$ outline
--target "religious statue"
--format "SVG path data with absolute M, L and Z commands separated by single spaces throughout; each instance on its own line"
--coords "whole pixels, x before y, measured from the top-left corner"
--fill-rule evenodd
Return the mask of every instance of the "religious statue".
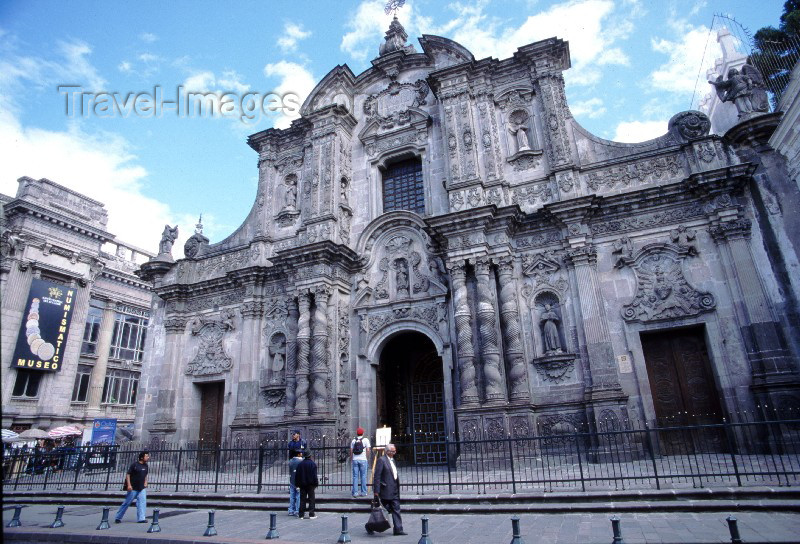
M 269 353 L 272 357 L 272 363 L 271 367 L 272 375 L 272 381 L 275 382 L 279 381 L 279 375 L 284 369 L 285 364 L 286 346 L 285 338 L 282 334 L 273 335 L 272 341 L 269 347 Z
M 167 224 L 164 228 L 159 246 L 159 255 L 171 255 L 172 247 L 178 236 L 178 226 L 171 227 Z
M 296 182 L 290 177 L 285 180 L 286 191 L 284 197 L 284 210 L 296 210 L 297 189 Z
M 544 348 L 545 354 L 554 353 L 561 353 L 562 349 L 558 326 L 560 319 L 558 315 L 551 304 L 544 304 L 544 311 L 541 315 L 540 320 L 542 324 Z
M 396 289 L 398 294 L 409 295 L 409 288 L 408 267 L 406 261 L 403 259 L 399 259 L 395 261 L 396 273 Z
M 741 74 L 736 68 L 732 68 L 727 72 L 728 79 L 724 81 L 721 74 L 715 81 L 708 80 L 715 88 L 719 99 L 724 102 L 733 102 L 737 109 L 739 118 L 755 112 L 766 112 L 768 105 L 759 91 L 757 98 L 753 101 L 755 89 L 763 88 L 763 79 L 758 71 L 750 65 L 743 65 Z
M 343 177 L 340 182 L 340 204 L 345 206 L 349 206 L 348 198 L 347 193 L 348 183 L 347 179 Z
M 516 110 L 509 116 L 509 131 L 515 138 L 516 148 L 516 152 L 526 151 L 530 149 L 528 134 L 528 125 L 526 124 L 528 120 L 528 115 L 524 112 L 520 110 Z

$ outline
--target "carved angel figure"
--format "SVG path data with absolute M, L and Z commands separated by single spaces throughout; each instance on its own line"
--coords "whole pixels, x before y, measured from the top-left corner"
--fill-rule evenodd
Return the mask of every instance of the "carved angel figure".
M 544 348 L 546 353 L 561 353 L 562 349 L 558 326 L 560 319 L 556 311 L 552 308 L 551 304 L 545 304 L 544 311 L 540 316 L 540 320 L 542 324 Z
M 720 100 L 724 102 L 733 102 L 737 109 L 740 118 L 755 111 L 753 105 L 751 98 L 753 93 L 753 81 L 749 76 L 741 73 L 736 68 L 732 68 L 727 72 L 728 79 L 724 81 L 721 74 L 715 81 L 708 80 L 708 83 L 714 86 Z
M 171 249 L 178 236 L 178 226 L 171 227 L 167 224 L 164 228 L 159 246 L 159 255 L 171 255 Z

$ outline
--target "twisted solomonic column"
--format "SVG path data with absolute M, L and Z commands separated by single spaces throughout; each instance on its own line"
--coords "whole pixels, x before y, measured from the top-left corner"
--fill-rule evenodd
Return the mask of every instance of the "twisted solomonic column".
M 299 311 L 298 320 L 297 345 L 297 364 L 295 398 L 295 414 L 299 416 L 309 415 L 309 403 L 308 394 L 309 390 L 310 348 L 310 339 L 311 335 L 310 324 L 310 298 L 308 292 L 298 294 L 298 307 Z
M 498 332 L 495 314 L 495 304 L 492 288 L 490 263 L 488 259 L 481 259 L 476 263 L 475 271 L 477 282 L 477 293 L 478 299 L 477 314 L 480 337 L 481 354 L 483 362 L 483 369 L 485 384 L 485 396 L 487 402 L 503 401 L 506 397 L 506 393 L 501 370 L 501 360 L 498 342 Z
M 328 319 L 327 315 L 329 292 L 325 286 L 315 290 L 315 310 L 313 316 L 313 326 L 311 370 L 310 374 L 311 386 L 309 402 L 311 414 L 316 414 L 327 411 L 327 379 L 329 375 L 328 358 Z
M 526 400 L 530 398 L 528 386 L 526 366 L 524 358 L 521 337 L 521 326 L 517 298 L 517 288 L 516 281 L 513 275 L 513 260 L 510 256 L 499 259 L 498 270 L 500 289 L 499 293 L 501 326 L 503 333 L 506 360 L 509 361 L 507 377 L 509 383 L 511 400 Z
M 298 320 L 299 316 L 297 303 L 294 299 L 290 299 L 288 305 L 288 314 L 286 354 L 286 395 L 285 414 L 288 416 L 294 414 L 296 397 L 297 373 L 297 348 Z
M 453 299 L 457 341 L 461 396 L 461 405 L 474 405 L 478 403 L 478 393 L 476 383 L 476 376 L 470 313 L 466 283 L 466 272 L 464 261 L 450 264 L 449 269 L 453 291 Z

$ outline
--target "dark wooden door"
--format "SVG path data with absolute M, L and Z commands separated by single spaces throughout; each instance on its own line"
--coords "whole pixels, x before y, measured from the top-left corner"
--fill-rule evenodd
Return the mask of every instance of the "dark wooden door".
M 201 405 L 199 437 L 201 449 L 207 449 L 209 452 L 201 452 L 200 459 L 200 468 L 204 470 L 214 469 L 215 455 L 211 450 L 215 450 L 221 444 L 224 386 L 224 382 L 215 382 L 201 385 Z
M 657 418 L 659 426 L 686 426 L 722 423 L 722 411 L 707 352 L 703 327 L 654 333 L 643 333 L 641 339 Z M 721 450 L 723 443 L 720 431 L 700 428 L 690 431 L 668 431 L 661 434 L 660 439 L 667 447 L 676 452 Z

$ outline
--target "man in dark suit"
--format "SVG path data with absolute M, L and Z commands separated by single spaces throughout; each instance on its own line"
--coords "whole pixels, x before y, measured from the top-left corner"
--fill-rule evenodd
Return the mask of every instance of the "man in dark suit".
M 394 535 L 408 535 L 403 530 L 399 499 L 400 483 L 397 468 L 395 464 L 394 459 L 397 450 L 394 444 L 388 444 L 385 449 L 385 456 L 378 459 L 373 476 L 373 483 L 375 499 L 379 498 L 381 502 L 392 515 Z

